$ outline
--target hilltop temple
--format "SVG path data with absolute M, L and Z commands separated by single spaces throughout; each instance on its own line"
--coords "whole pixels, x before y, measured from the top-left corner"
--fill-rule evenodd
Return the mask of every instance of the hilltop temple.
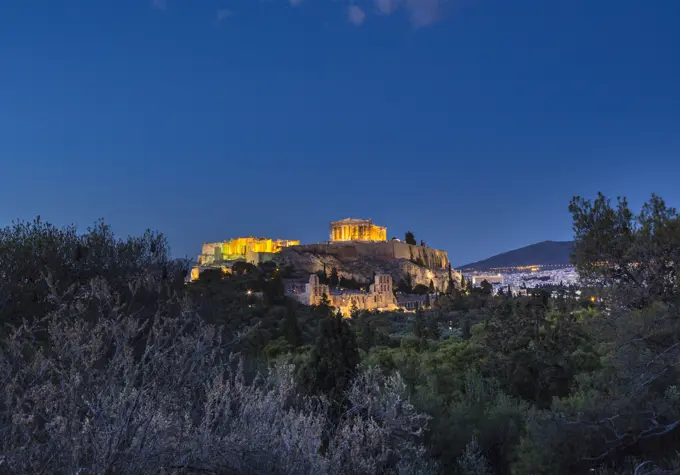
M 358 241 L 387 241 L 387 228 L 375 225 L 371 220 L 365 220 L 349 218 L 330 223 L 331 230 L 330 237 L 331 242 Z

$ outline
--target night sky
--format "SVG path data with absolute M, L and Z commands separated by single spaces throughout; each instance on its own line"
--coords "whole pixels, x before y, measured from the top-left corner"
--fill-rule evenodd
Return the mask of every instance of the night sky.
M 250 234 L 315 242 L 328 239 L 328 221 L 349 217 L 368 218 L 388 227 L 388 236 L 401 237 L 407 229 L 433 247 L 447 250 L 455 266 L 546 239 L 568 240 L 572 235 L 568 204 L 572 195 L 626 195 L 636 208 L 654 192 L 680 208 L 680 0 L 298 0 L 3 0 L 0 4 L 0 225 L 37 216 L 58 225 L 74 223 L 83 228 L 102 216 L 119 235 L 138 234 L 148 227 L 166 233 L 175 257 L 198 255 L 201 243 Z

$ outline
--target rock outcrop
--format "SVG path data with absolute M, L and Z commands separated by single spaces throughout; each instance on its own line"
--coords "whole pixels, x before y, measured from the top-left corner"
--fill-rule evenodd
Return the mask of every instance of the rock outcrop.
M 413 287 L 419 284 L 428 285 L 432 281 L 437 289 L 444 290 L 448 287 L 449 273 L 448 269 L 438 268 L 430 268 L 414 263 L 408 259 L 400 258 L 390 259 L 365 257 L 361 258 L 344 259 L 340 256 L 327 253 L 293 247 L 284 249 L 273 258 L 279 265 L 292 267 L 295 273 L 302 277 L 321 271 L 325 268 L 329 274 L 334 267 L 337 271 L 339 276 L 361 282 L 370 283 L 374 274 L 390 274 L 395 284 L 410 275 Z M 460 282 L 460 275 L 453 270 L 453 278 L 455 282 Z

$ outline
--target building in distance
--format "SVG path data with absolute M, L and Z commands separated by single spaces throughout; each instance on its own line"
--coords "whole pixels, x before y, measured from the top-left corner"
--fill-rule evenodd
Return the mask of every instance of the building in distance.
M 307 283 L 302 285 L 298 284 L 294 286 L 289 284 L 286 289 L 287 295 L 306 305 L 320 305 L 325 295 L 329 302 L 329 305 L 340 310 L 345 317 L 351 316 L 352 309 L 363 310 L 394 310 L 398 308 L 396 299 L 393 290 L 393 282 L 390 274 L 377 274 L 373 282 L 369 287 L 368 293 L 354 290 L 340 290 L 330 289 L 328 285 L 321 284 L 318 274 L 311 274 Z
M 476 275 L 472 276 L 472 285 L 480 285 L 485 280 L 490 284 L 494 285 L 495 284 L 503 284 L 504 280 L 503 275 L 499 273 L 494 275 Z

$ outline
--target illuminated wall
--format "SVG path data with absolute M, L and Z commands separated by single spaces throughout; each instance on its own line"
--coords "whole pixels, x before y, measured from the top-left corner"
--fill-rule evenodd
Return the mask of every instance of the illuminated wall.
M 307 305 L 319 305 L 325 294 L 331 306 L 340 310 L 345 317 L 350 317 L 353 306 L 360 310 L 393 310 L 397 308 L 396 299 L 393 293 L 393 282 L 390 274 L 379 274 L 375 276 L 374 283 L 370 285 L 368 292 L 343 291 L 330 291 L 328 285 L 321 284 L 319 278 L 316 274 L 311 274 L 308 282 L 305 286 L 305 293 L 288 295 Z
M 369 220 L 353 219 L 350 218 L 330 223 L 331 231 L 330 236 L 331 242 L 354 241 L 387 241 L 387 232 L 386 227 L 378 226 L 374 224 Z
M 218 262 L 248 258 L 261 253 L 276 253 L 280 252 L 282 248 L 301 244 L 299 240 L 288 240 L 248 237 L 235 238 L 228 241 L 212 243 L 203 243 L 202 252 L 199 258 L 199 265 L 211 265 Z

